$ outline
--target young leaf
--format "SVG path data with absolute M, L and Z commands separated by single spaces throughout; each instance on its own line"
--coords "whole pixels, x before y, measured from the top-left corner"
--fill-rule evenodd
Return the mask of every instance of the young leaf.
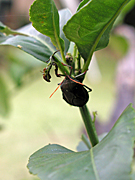
M 94 147 L 87 151 L 79 152 L 74 152 L 61 146 L 57 145 L 49 145 L 42 148 L 36 152 L 30 157 L 28 167 L 30 172 L 37 175 L 42 180 L 70 180 L 68 179 L 87 180 L 89 179 L 94 180 L 127 180 L 131 179 L 131 165 L 133 154 L 133 145 L 135 138 L 135 111 L 130 104 L 125 110 L 119 118 L 112 129 L 107 135 L 106 137 L 101 140 L 101 142 Z
M 113 24 L 116 18 L 119 14 L 122 9 L 129 1 L 130 0 L 119 0 L 115 1 L 105 0 L 92 0 L 85 4 L 67 23 L 64 27 L 64 32 L 67 38 L 71 41 L 75 42 L 78 48 L 80 53 L 85 60 L 87 60 L 87 61 L 84 68 L 83 67 L 83 71 L 87 70 L 93 53 L 96 50 L 102 49 L 102 48 L 106 47 L 109 41 L 109 34 Z
M 30 20 L 35 28 L 41 33 L 45 35 L 50 37 L 52 42 L 56 47 L 58 50 L 59 48 L 62 54 L 64 51 L 64 43 L 63 39 L 60 38 L 59 33 L 60 35 L 59 24 L 59 15 L 57 9 L 53 0 L 37 0 L 31 5 L 30 12 Z M 63 56 L 64 58 L 64 55 Z

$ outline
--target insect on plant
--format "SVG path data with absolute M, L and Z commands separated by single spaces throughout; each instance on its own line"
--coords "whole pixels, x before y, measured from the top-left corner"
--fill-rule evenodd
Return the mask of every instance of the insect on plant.
M 88 137 L 84 133 L 78 145 L 76 151 L 71 150 L 56 143 L 47 145 L 41 148 L 30 156 L 27 166 L 31 174 L 36 175 L 42 180 L 56 180 L 71 179 L 85 180 L 89 179 L 112 180 L 125 180 L 134 179 L 134 159 L 133 159 L 135 135 L 135 110 L 130 103 L 120 116 L 110 131 L 106 127 L 107 133 L 101 135 L 99 140 L 96 128 L 96 117 L 97 113 L 93 111 L 93 119 L 89 108 L 93 109 L 96 104 L 103 103 L 97 98 L 94 106 L 91 101 L 91 107 L 87 107 L 86 103 L 89 101 L 89 92 L 93 90 L 82 83 L 84 79 L 89 66 L 92 61 L 93 53 L 106 47 L 109 43 L 109 37 L 120 44 L 124 41 L 122 37 L 111 36 L 111 29 L 117 26 L 119 21 L 113 26 L 114 22 L 121 12 L 121 22 L 127 12 L 129 13 L 129 9 L 133 8 L 133 0 L 87 0 L 82 0 L 78 7 L 76 12 L 72 15 L 69 9 L 57 10 L 54 0 L 34 0 L 30 8 L 30 19 L 31 23 L 18 30 L 13 30 L 0 22 L 0 47 L 7 45 L 13 46 L 46 63 L 45 67 L 42 72 L 44 81 L 51 82 L 51 70 L 54 66 L 54 74 L 62 79 L 55 90 L 50 97 L 55 93 L 58 88 L 61 88 L 62 96 L 63 100 L 70 105 L 77 107 L 81 115 Z M 58 110 L 57 114 L 60 113 L 57 118 L 54 112 L 54 118 L 51 116 L 52 106 L 44 102 L 44 109 L 47 107 L 48 112 L 44 111 L 42 116 L 38 117 L 39 125 L 51 123 L 55 122 L 56 128 L 60 129 L 60 122 L 65 126 L 74 127 L 67 132 L 71 133 L 68 137 L 66 132 L 67 128 L 57 135 L 63 134 L 62 142 L 68 141 L 72 146 L 80 131 L 77 127 L 79 118 L 75 115 L 79 112 L 66 108 Z M 0 95 L 5 98 L 0 99 L 0 106 L 1 104 L 0 113 L 4 115 L 9 108 L 8 97 L 9 93 L 4 93 L 9 90 L 6 87 L 6 81 L 4 84 L 4 79 L 0 76 Z M 109 119 L 105 112 L 108 108 L 102 111 L 102 107 L 98 107 L 100 113 L 104 114 L 105 119 Z M 37 118 L 32 115 L 29 124 L 33 125 L 33 123 Z M 47 140 L 42 135 L 40 139 L 43 139 L 43 145 Z M 130 4 L 126 10 L 125 5 L 132 1 L 132 5 Z M 123 51 L 123 55 L 127 56 L 130 53 Z M 132 27 L 126 27 L 132 34 Z M 9 69 L 5 68 L 6 71 L 0 72 L 1 76 Z M 62 111 L 67 114 L 67 117 L 62 115 Z M 38 109 L 38 104 L 34 104 L 37 111 Z M 117 106 L 121 111 L 121 103 Z M 51 130 L 46 132 L 50 135 Z M 60 69 L 61 74 L 58 73 Z M 51 53 L 53 49 L 54 53 Z M 26 129 L 29 131 L 29 127 Z M 130 51 L 130 43 L 129 48 Z
M 88 91 L 84 88 L 86 87 L 89 91 L 89 92 L 93 90 L 92 89 L 81 83 L 76 79 L 69 77 L 71 76 L 66 76 L 60 87 L 61 87 L 62 92 L 63 96 L 63 99 L 69 104 L 74 106 L 81 107 L 83 106 L 88 102 L 89 98 Z
M 51 76 L 49 72 L 53 64 L 55 67 L 55 75 L 58 77 L 65 76 L 64 80 L 59 84 L 57 85 L 59 85 L 55 90 L 50 96 L 51 97 L 57 90 L 60 87 L 62 91 L 63 99 L 69 104 L 74 106 L 81 107 L 85 105 L 88 101 L 89 99 L 89 94 L 87 93 L 92 91 L 92 89 L 80 82 L 77 78 L 85 74 L 86 72 L 80 74 L 76 76 L 74 77 L 76 78 L 71 77 L 72 70 L 72 66 L 64 64 L 62 65 L 67 66 L 70 68 L 70 73 L 68 76 L 65 72 L 66 75 L 58 74 L 58 67 L 56 63 L 54 61 L 54 54 L 59 51 L 56 51 L 50 58 L 52 63 L 48 64 L 48 67 L 43 69 L 43 77 L 47 82 L 51 82 L 50 81 Z M 89 90 L 88 92 L 86 89 L 86 87 Z

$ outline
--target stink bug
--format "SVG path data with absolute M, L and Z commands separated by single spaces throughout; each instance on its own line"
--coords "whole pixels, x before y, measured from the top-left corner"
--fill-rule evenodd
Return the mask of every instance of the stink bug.
M 54 92 L 52 93 L 50 97 L 54 94 L 59 87 L 60 87 L 62 91 L 63 99 L 69 104 L 74 106 L 81 107 L 83 106 L 88 102 L 89 98 L 88 91 L 87 92 L 86 87 L 89 91 L 89 92 L 93 90 L 92 89 L 86 86 L 80 82 L 76 79 L 72 78 L 71 77 L 67 75 L 63 81 L 62 81 Z
M 86 87 L 89 91 L 89 92 L 93 90 L 88 87 L 79 82 L 79 81 L 68 76 L 67 75 L 65 79 L 62 83 L 60 87 L 61 87 L 63 98 L 67 103 L 74 106 L 80 107 L 84 106 L 88 101 L 89 99 L 88 90 L 87 92 Z

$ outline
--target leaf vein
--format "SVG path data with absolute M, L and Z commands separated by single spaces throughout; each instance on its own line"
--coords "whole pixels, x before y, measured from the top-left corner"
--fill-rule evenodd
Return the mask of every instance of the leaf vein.
M 100 180 L 99 177 L 96 167 L 94 159 L 94 157 L 93 152 L 91 147 L 90 151 L 91 159 L 93 167 L 94 173 L 96 177 L 97 180 Z

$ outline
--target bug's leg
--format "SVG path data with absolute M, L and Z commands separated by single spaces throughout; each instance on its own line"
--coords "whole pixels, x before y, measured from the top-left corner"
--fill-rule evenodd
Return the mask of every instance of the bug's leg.
M 60 74 L 58 72 L 58 65 L 54 62 L 51 64 L 55 66 L 55 75 L 58 77 L 64 76 L 66 75 Z
M 76 78 L 81 76 L 85 74 L 87 71 L 84 72 L 74 77 Z M 87 86 L 83 84 L 83 86 L 87 88 L 89 91 L 90 92 L 93 90 Z
M 87 71 L 84 72 L 75 76 L 75 78 L 85 75 Z
M 92 89 L 85 85 L 82 86 L 86 87 L 89 91 L 87 92 L 91 92 L 92 90 Z
M 66 76 L 62 74 L 58 74 L 58 66 L 55 61 L 54 56 L 54 55 L 59 51 L 61 50 L 57 50 L 57 51 L 55 51 L 51 57 L 50 58 L 50 59 L 52 63 L 53 66 L 54 64 L 55 68 L 55 74 L 57 77 Z M 61 64 L 65 66 L 72 67 L 69 65 L 67 65 L 63 63 Z
M 90 93 L 92 90 L 92 89 L 82 83 L 77 81 L 73 79 L 68 75 L 67 76 L 70 80 L 83 86 L 87 88 L 89 91 Z
M 87 71 L 83 72 L 82 74 L 80 70 L 80 73 L 74 77 L 81 82 L 83 82 L 85 75 Z
M 70 80 L 83 86 L 84 86 L 84 84 L 71 78 L 68 74 L 67 76 Z
M 66 66 L 72 69 L 72 66 L 71 66 L 67 64 L 62 63 L 63 66 Z
M 63 66 L 65 66 L 69 67 L 70 71 L 69 77 L 70 75 L 71 77 L 73 67 L 69 65 L 62 63 Z
M 55 65 L 55 74 L 57 77 L 61 77 L 60 73 L 59 75 L 58 72 L 58 66 L 55 62 L 54 67 Z

